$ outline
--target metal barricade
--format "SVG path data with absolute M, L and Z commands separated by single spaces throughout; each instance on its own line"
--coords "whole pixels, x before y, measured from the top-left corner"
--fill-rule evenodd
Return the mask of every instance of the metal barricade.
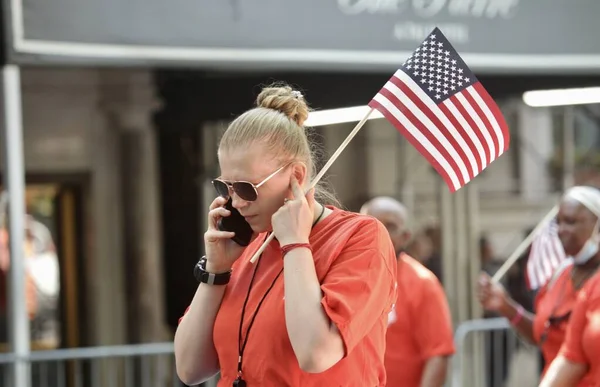
M 489 318 L 468 321 L 459 325 L 455 333 L 456 354 L 452 361 L 451 387 L 534 387 L 538 385 L 540 372 L 540 358 L 538 348 L 520 339 L 511 328 L 506 318 Z
M 27 359 L 30 367 L 32 378 L 32 387 L 135 387 L 139 386 L 150 387 L 186 387 L 178 378 L 175 371 L 173 342 L 160 343 L 51 350 L 33 351 Z M 0 387 L 14 387 L 9 379 L 9 365 L 16 360 L 13 353 L 0 354 Z M 202 387 L 216 387 L 216 378 L 203 384 Z

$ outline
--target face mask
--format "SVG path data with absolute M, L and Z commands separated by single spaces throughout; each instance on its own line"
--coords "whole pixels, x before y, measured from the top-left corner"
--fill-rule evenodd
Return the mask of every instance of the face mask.
M 600 242 L 598 232 L 598 223 L 594 229 L 592 236 L 591 236 L 586 242 L 582 248 L 573 258 L 573 263 L 576 265 L 582 265 L 586 263 L 599 252 L 599 244 Z

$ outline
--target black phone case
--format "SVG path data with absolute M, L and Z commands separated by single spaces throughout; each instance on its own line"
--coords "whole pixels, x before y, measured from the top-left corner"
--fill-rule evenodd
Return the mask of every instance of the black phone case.
M 230 216 L 221 218 L 218 222 L 218 228 L 222 231 L 232 231 L 236 233 L 232 240 L 241 246 L 246 246 L 250 243 L 253 233 L 251 226 L 246 221 L 239 211 L 232 206 L 231 198 L 226 202 L 225 208 L 231 212 Z

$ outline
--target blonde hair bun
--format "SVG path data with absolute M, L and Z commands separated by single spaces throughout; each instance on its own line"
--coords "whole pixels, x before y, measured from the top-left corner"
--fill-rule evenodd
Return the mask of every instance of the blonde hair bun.
M 259 107 L 276 110 L 282 113 L 302 127 L 309 114 L 309 107 L 302 93 L 293 89 L 287 85 L 272 85 L 262 89 L 261 93 L 257 97 L 256 105 Z

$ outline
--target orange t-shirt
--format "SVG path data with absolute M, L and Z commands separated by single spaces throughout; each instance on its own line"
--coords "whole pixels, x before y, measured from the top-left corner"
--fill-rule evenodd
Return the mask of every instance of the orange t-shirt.
M 434 274 L 413 258 L 405 254 L 401 254 L 398 260 L 397 276 L 398 290 L 397 301 L 390 315 L 387 333 L 387 342 L 385 362 L 389 387 L 419 387 L 426 360 L 432 357 L 452 355 L 455 351 L 451 315 L 444 290 Z
M 346 351 L 343 359 L 326 371 L 317 374 L 302 372 L 294 353 L 286 330 L 284 304 L 284 283 L 282 274 L 275 280 L 283 267 L 283 259 L 276 239 L 266 248 L 259 261 L 256 275 L 246 308 L 242 332 L 242 342 L 258 304 L 270 286 L 274 283 L 258 312 L 249 334 L 243 357 L 243 378 L 249 386 L 320 386 L 327 387 L 340 386 L 351 387 L 386 386 L 386 375 L 384 365 L 385 338 L 388 316 L 395 298 L 396 262 L 393 247 L 385 226 L 372 218 L 330 207 L 334 211 L 313 228 L 310 237 L 316 271 L 323 294 L 321 305 L 342 336 Z M 248 260 L 264 241 L 265 235 L 261 234 L 246 250 L 234 265 L 231 279 L 226 289 L 214 326 L 213 339 L 221 370 L 220 386 L 231 386 L 238 374 L 238 337 L 242 308 L 255 267 Z
M 558 354 L 561 346 L 564 341 L 569 320 L 569 314 L 572 310 L 578 293 L 573 287 L 571 279 L 571 273 L 573 266 L 569 265 L 560 273 L 551 286 L 547 285 L 540 290 L 535 300 L 535 317 L 533 323 L 533 331 L 534 339 L 540 346 L 545 362 L 544 374 L 551 363 Z M 546 337 L 545 341 L 541 342 L 542 334 Z M 552 317 L 552 323 L 548 320 Z
M 573 362 L 586 364 L 589 368 L 583 379 L 578 383 L 577 387 L 596 387 L 600 386 L 600 274 L 597 274 L 587 282 L 579 293 L 572 314 L 565 341 L 561 349 L 561 354 L 569 360 Z

